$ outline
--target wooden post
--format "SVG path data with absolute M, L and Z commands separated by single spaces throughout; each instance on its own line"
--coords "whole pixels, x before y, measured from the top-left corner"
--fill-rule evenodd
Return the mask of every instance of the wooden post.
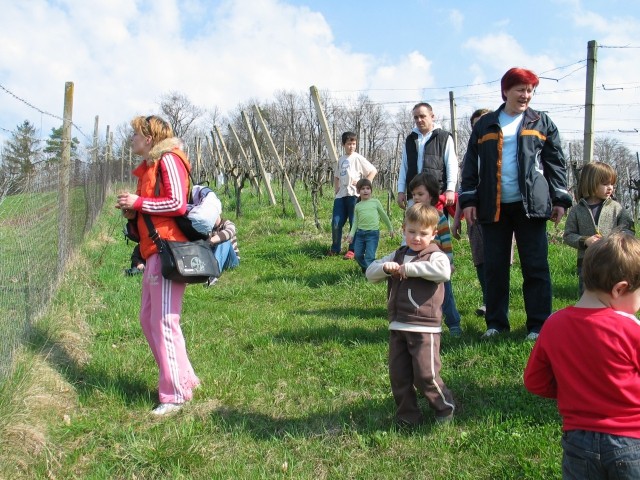
M 273 191 L 272 191 L 270 179 L 264 167 L 261 154 L 250 123 L 246 114 L 243 110 L 241 114 L 247 128 L 248 133 L 250 140 L 250 145 L 257 162 L 266 187 L 269 198 L 271 205 L 276 205 L 277 203 Z
M 106 126 L 105 145 L 105 156 L 106 188 L 105 193 L 108 194 L 111 190 L 112 172 L 111 163 L 110 165 L 111 159 L 111 154 L 109 141 L 110 135 L 110 126 L 108 125 Z
M 586 81 L 585 115 L 584 132 L 584 149 L 583 154 L 584 164 L 591 162 L 593 158 L 594 142 L 594 122 L 595 100 L 595 89 L 597 58 L 597 42 L 594 40 L 588 42 L 587 74 Z
M 456 115 L 456 106 L 454 96 L 454 92 L 450 90 L 449 95 L 450 106 L 451 122 L 451 132 L 453 139 L 454 147 L 457 156 L 458 150 L 457 136 Z
M 311 86 L 310 89 L 311 97 L 313 101 L 321 128 L 326 147 L 330 157 L 335 166 L 338 162 L 338 158 L 334 144 L 332 140 L 327 121 L 323 110 L 320 101 L 318 90 L 315 86 Z
M 267 126 L 263 118 L 257 105 L 254 104 L 254 111 L 256 115 L 256 118 L 265 135 L 267 145 L 275 159 L 277 160 L 277 165 L 279 166 L 282 173 L 286 188 L 288 192 L 290 199 L 293 204 L 298 218 L 304 219 L 304 215 L 289 179 L 286 171 L 271 137 L 268 131 Z
M 70 250 L 70 197 L 71 143 L 72 141 L 71 134 L 73 107 L 73 100 L 74 86 L 73 82 L 66 82 L 65 86 L 62 135 L 61 142 L 62 146 L 60 170 L 59 173 L 59 199 L 58 222 L 58 253 L 57 274 L 61 275 L 64 269 Z

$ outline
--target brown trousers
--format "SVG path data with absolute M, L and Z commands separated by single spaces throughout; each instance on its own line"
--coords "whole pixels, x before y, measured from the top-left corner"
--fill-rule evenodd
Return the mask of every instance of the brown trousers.
M 390 330 L 389 345 L 389 372 L 392 391 L 397 407 L 396 418 L 401 421 L 417 424 L 423 420 L 423 415 L 418 406 L 416 389 L 424 395 L 437 417 L 445 417 L 451 415 L 455 409 L 453 397 L 440 376 L 441 361 L 440 356 L 440 333 L 422 333 Z

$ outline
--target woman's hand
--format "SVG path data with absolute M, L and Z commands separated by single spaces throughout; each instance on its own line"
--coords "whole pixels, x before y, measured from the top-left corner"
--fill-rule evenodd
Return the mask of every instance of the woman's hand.
M 132 194 L 128 192 L 125 192 L 118 195 L 118 198 L 116 208 L 125 209 L 133 209 L 133 207 L 138 198 L 138 195 Z

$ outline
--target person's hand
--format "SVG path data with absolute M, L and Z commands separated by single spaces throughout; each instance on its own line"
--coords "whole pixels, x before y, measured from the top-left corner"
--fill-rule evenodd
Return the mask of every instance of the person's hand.
M 344 238 L 344 240 L 345 242 L 350 244 L 351 242 L 352 244 L 353 238 L 351 235 L 346 235 Z
M 394 276 L 392 275 L 397 275 L 399 271 L 401 266 L 396 262 L 385 262 L 383 265 L 383 271 L 387 274 Z
M 594 235 L 585 239 L 584 243 L 586 247 L 589 247 L 598 241 L 601 240 L 602 236 L 599 234 L 595 234 L 597 235 Z
M 451 233 L 455 239 L 460 240 L 461 236 L 461 221 L 459 217 L 458 217 L 454 219 L 454 220 Z
M 137 195 L 125 192 L 118 195 L 118 198 L 116 208 L 125 209 L 132 209 L 135 203 L 139 197 Z
M 565 211 L 564 207 L 558 206 L 554 206 L 552 210 L 552 214 L 550 219 L 556 226 L 559 224 L 565 213 Z
M 448 190 L 446 191 L 445 192 L 445 204 L 446 206 L 450 206 L 454 204 L 455 202 L 455 192 Z
M 397 199 L 397 203 L 401 209 L 405 210 L 407 205 L 406 196 L 404 192 L 398 192 Z
M 467 222 L 469 227 L 470 227 L 476 222 L 477 218 L 477 213 L 475 205 L 470 207 L 467 207 L 463 209 L 463 215 Z
M 394 238 L 395 234 L 396 233 L 392 230 L 389 232 L 390 238 Z

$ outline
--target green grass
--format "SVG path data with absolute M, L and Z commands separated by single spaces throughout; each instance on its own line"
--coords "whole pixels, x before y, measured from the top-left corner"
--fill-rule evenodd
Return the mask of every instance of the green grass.
M 389 386 L 386 358 L 388 336 L 385 303 L 385 284 L 367 284 L 355 262 L 324 256 L 330 242 L 329 219 L 332 200 L 327 196 L 321 201 L 323 232 L 316 232 L 312 218 L 297 220 L 292 207 L 268 207 L 265 196 L 260 201 L 246 189 L 243 193 L 243 216 L 236 220 L 241 251 L 241 267 L 224 275 L 215 287 L 189 286 L 185 295 L 182 325 L 192 363 L 203 384 L 190 404 L 174 417 L 155 419 L 148 414 L 157 401 L 157 368 L 138 324 L 140 277 L 123 277 L 132 245 L 125 245 L 120 234 L 122 220 L 114 209 L 106 208 L 55 298 L 49 312 L 33 329 L 19 363 L 38 362 L 66 387 L 70 397 L 63 405 L 33 409 L 33 423 L 44 423 L 42 449 L 21 464 L 9 460 L 24 447 L 18 440 L 0 442 L 0 478 L 170 478 L 193 479 L 228 478 L 306 478 L 547 479 L 560 477 L 560 420 L 554 403 L 527 394 L 522 384 L 522 372 L 532 345 L 526 342 L 519 262 L 512 267 L 511 333 L 489 342 L 478 341 L 485 323 L 473 313 L 481 298 L 466 239 L 455 242 L 456 270 L 452 282 L 465 333 L 460 340 L 442 334 L 442 376 L 460 404 L 455 424 L 442 428 L 430 420 L 413 432 L 398 431 L 393 425 L 394 405 Z M 574 250 L 552 242 L 550 255 L 554 281 L 554 309 L 573 303 L 577 290 Z M 0 387 L 0 416 L 0 436 L 11 427 L 8 419 L 25 388 L 10 382 Z M 397 242 L 382 233 L 379 256 L 397 248 Z M 311 216 L 311 200 L 300 191 L 302 209 Z M 222 197 L 226 212 L 234 212 L 233 198 Z M 399 227 L 401 211 L 394 207 L 391 220 Z

